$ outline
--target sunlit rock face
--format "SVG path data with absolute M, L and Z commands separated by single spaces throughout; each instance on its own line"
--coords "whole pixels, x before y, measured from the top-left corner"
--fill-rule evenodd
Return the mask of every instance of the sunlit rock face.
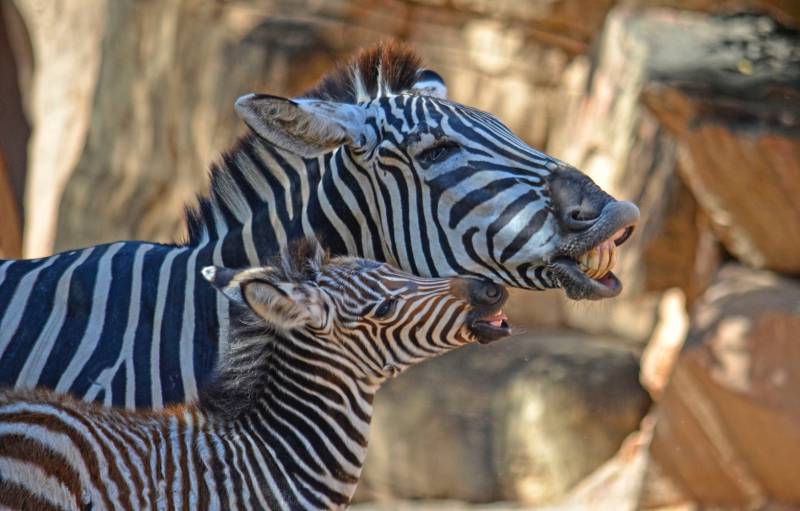
M 644 495 L 646 504 L 657 505 L 692 500 L 702 505 L 746 508 L 770 502 L 791 504 L 800 502 L 800 489 L 797 484 L 797 461 L 800 457 L 800 403 L 796 396 L 800 383 L 800 354 L 796 337 L 800 327 L 800 284 L 769 272 L 752 270 L 738 265 L 729 265 L 722 270 L 699 304 L 691 320 L 686 344 L 656 409 L 654 436 L 650 450 L 652 461 L 648 477 L 653 484 L 646 484 L 652 491 Z M 659 493 L 658 488 L 672 487 L 669 493 Z

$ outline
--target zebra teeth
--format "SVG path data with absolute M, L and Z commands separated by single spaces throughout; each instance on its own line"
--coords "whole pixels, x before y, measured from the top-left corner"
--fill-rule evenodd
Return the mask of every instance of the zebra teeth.
M 618 259 L 616 248 L 616 240 L 624 235 L 625 230 L 623 229 L 616 233 L 611 237 L 583 254 L 578 259 L 579 267 L 583 273 L 595 280 L 599 280 L 612 271 Z

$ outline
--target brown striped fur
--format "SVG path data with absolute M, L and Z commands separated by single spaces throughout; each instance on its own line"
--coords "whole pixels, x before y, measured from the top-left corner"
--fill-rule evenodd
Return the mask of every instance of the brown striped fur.
M 456 279 L 427 279 L 398 272 L 385 264 L 348 257 L 330 259 L 315 240 L 301 240 L 271 266 L 235 270 L 206 266 L 201 275 L 234 303 L 231 340 L 219 357 L 217 374 L 196 403 L 171 406 L 160 411 L 113 409 L 49 391 L 0 390 L 0 505 L 14 509 L 123 510 L 208 508 L 219 498 L 217 509 L 241 508 L 239 500 L 249 496 L 250 509 L 344 509 L 355 490 L 366 451 L 373 396 L 382 382 L 410 365 L 476 340 L 470 325 L 474 314 L 487 315 L 486 304 L 475 302 L 476 293 Z M 404 359 L 395 358 L 387 343 L 406 343 Z M 293 433 L 280 436 L 289 422 L 291 430 L 308 436 L 301 443 Z M 425 351 L 412 355 L 409 347 L 425 339 Z M 316 478 L 314 492 L 302 488 L 309 477 Z M 386 313 L 375 312 L 387 303 L 401 303 Z M 290 309 L 293 303 L 303 315 L 298 322 Z M 313 444 L 316 455 L 308 455 L 305 444 Z M 419 312 L 437 310 L 441 319 Z

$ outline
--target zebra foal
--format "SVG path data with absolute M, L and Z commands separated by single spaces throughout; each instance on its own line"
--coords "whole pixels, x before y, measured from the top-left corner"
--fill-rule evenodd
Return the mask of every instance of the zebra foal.
M 200 391 L 198 402 L 168 407 L 160 411 L 131 411 L 105 408 L 47 391 L 0 391 L 0 507 L 43 510 L 58 509 L 340 509 L 346 507 L 355 489 L 366 453 L 373 398 L 381 383 L 413 364 L 471 342 L 490 342 L 510 333 L 501 307 L 508 295 L 500 285 L 471 278 L 423 278 L 400 272 L 383 263 L 349 257 L 329 259 L 315 242 L 306 240 L 293 247 L 292 253 L 273 266 L 236 270 L 206 266 L 202 275 L 232 303 L 232 341 L 225 347 L 210 383 Z

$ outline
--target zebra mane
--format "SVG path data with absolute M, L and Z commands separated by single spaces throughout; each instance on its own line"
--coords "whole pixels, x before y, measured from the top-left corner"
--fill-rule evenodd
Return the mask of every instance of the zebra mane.
M 421 58 L 408 46 L 397 42 L 382 42 L 370 48 L 363 49 L 347 62 L 338 66 L 320 80 L 316 86 L 302 94 L 301 97 L 349 103 L 360 103 L 379 97 L 410 91 L 424 70 L 421 65 Z
M 409 47 L 400 43 L 378 43 L 371 48 L 363 49 L 347 62 L 338 66 L 322 78 L 315 87 L 304 93 L 300 97 L 351 103 L 361 102 L 376 97 L 411 91 L 413 86 L 421 81 L 441 79 L 432 71 L 421 67 L 421 58 Z M 197 244 L 207 237 L 218 239 L 220 234 L 214 232 L 215 213 L 219 215 L 232 214 L 234 210 L 246 211 L 250 207 L 245 196 L 252 193 L 252 183 L 262 181 L 261 176 L 253 175 L 272 171 L 269 167 L 254 161 L 254 156 L 265 151 L 270 153 L 276 150 L 255 134 L 249 133 L 241 138 L 232 149 L 223 153 L 221 162 L 212 164 L 210 171 L 210 190 L 207 195 L 199 197 L 197 205 L 185 208 L 188 244 Z
M 248 409 L 262 396 L 272 370 L 270 360 L 278 343 L 283 340 L 280 334 L 269 327 L 264 320 L 245 305 L 231 303 L 231 331 L 229 342 L 223 346 L 218 356 L 217 365 L 208 382 L 199 392 L 199 404 L 201 408 L 227 420 L 235 419 Z M 305 238 L 291 242 L 288 249 L 280 256 L 273 258 L 271 262 L 271 277 L 278 281 L 298 283 L 316 281 L 323 268 L 331 262 L 331 258 L 315 238 Z

